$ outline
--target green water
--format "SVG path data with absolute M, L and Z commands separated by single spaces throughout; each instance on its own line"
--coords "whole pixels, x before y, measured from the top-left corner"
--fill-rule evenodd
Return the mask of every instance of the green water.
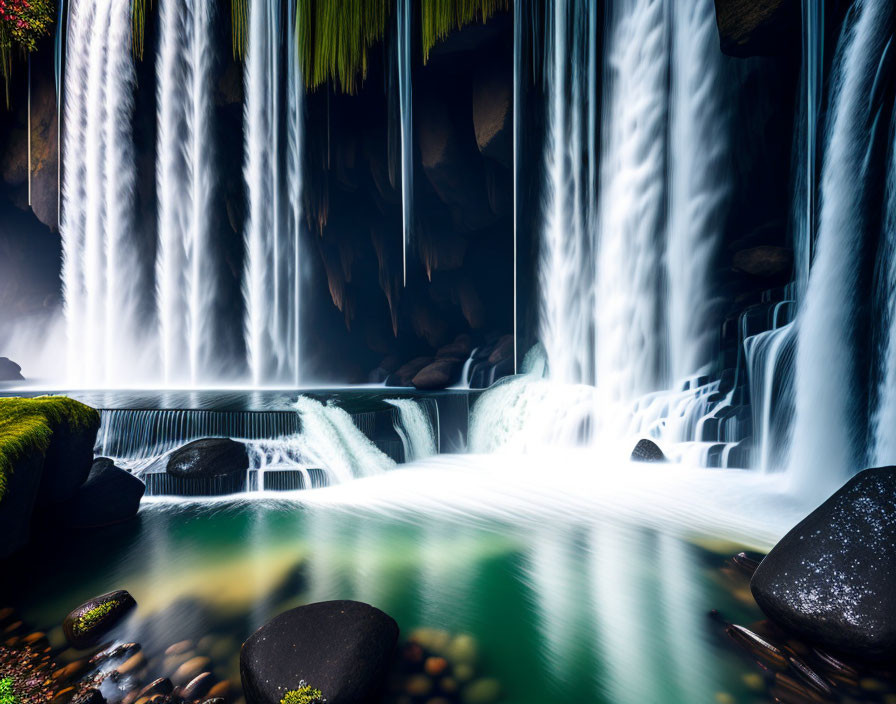
M 117 637 L 141 642 L 148 654 L 183 639 L 213 643 L 215 673 L 238 682 L 238 646 L 253 630 L 284 609 L 326 599 L 357 599 L 380 607 L 398 621 L 404 637 L 422 626 L 472 636 L 477 648 L 476 674 L 500 680 L 505 702 L 525 704 L 552 702 L 756 702 L 743 680 L 750 664 L 733 650 L 707 612 L 718 608 L 729 620 L 748 623 L 760 617 L 739 583 L 723 575 L 724 556 L 657 532 L 598 520 L 591 524 L 521 530 L 504 524 L 460 522 L 443 518 L 408 520 L 352 510 L 256 502 L 227 505 L 144 506 L 137 521 L 82 537 L 47 536 L 28 558 L 12 565 L 17 579 L 5 580 L 3 593 L 36 628 L 51 629 L 69 610 L 90 597 L 113 589 L 128 588 L 140 606 Z

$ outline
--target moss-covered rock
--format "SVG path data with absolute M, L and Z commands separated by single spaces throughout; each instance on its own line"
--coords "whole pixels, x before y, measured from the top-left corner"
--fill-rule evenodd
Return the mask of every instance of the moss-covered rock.
M 99 414 L 96 410 L 66 397 L 42 397 L 34 399 L 0 398 L 0 537 L 0 558 L 10 554 L 27 542 L 32 514 L 37 503 L 52 504 L 70 497 L 88 476 L 92 462 L 93 447 L 100 422 Z
M 100 638 L 120 622 L 125 615 L 137 605 L 131 594 L 124 590 L 118 590 L 91 599 L 70 612 L 63 623 L 63 628 L 66 638 L 70 644 L 77 648 L 85 648 L 98 642 Z

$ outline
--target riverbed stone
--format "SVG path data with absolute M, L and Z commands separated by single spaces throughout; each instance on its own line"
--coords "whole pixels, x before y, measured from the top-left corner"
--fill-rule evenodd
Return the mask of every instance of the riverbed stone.
M 101 637 L 115 626 L 136 606 L 136 602 L 126 590 L 118 590 L 91 599 L 70 612 L 63 622 L 63 629 L 69 643 L 78 648 L 86 648 L 98 642 Z
M 246 471 L 249 466 L 248 453 L 245 444 L 226 438 L 207 438 L 191 442 L 176 450 L 169 457 L 166 469 L 167 473 L 176 477 L 191 478 L 209 478 L 230 476 Z
M 243 645 L 240 656 L 240 671 L 247 704 L 279 704 L 287 692 L 296 689 L 302 681 L 321 691 L 329 704 L 364 704 L 376 701 L 381 692 L 398 636 L 398 626 L 392 618 L 375 607 L 352 601 L 331 601 L 299 607 L 282 613 L 256 631 Z
M 665 462 L 666 458 L 663 452 L 656 443 L 648 439 L 641 439 L 636 445 L 632 452 L 630 459 L 635 462 L 648 462 L 652 463 L 659 462 Z
M 813 644 L 833 651 L 875 660 L 896 657 L 896 466 L 865 470 L 857 475 L 783 537 L 760 564 L 751 581 L 751 590 L 758 604 L 767 615 L 781 626 Z

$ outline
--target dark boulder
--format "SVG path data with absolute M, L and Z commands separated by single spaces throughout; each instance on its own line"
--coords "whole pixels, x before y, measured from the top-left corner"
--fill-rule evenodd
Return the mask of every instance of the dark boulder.
M 398 626 L 392 618 L 372 606 L 352 601 L 332 601 L 295 608 L 279 615 L 255 632 L 243 645 L 240 656 L 241 678 L 247 704 L 279 704 L 288 693 L 300 687 L 302 682 L 321 691 L 329 704 L 365 704 L 378 701 L 387 674 L 398 635 Z
M 648 439 L 641 439 L 636 445 L 632 452 L 630 459 L 635 462 L 666 462 L 666 457 L 662 451 L 656 443 Z
M 176 450 L 169 457 L 166 469 L 167 473 L 176 477 L 191 478 L 207 478 L 231 476 L 248 470 L 249 464 L 248 452 L 244 444 L 225 438 L 208 438 L 191 442 Z
M 10 359 L 5 357 L 0 357 L 0 381 L 23 381 L 24 379 L 21 373 L 21 367 Z
M 140 503 L 145 491 L 145 483 L 129 472 L 114 465 L 112 460 L 105 458 L 95 460 L 87 480 L 76 492 L 73 498 L 66 504 L 61 512 L 67 524 L 79 527 L 94 527 L 123 522 L 136 516 Z
M 428 365 L 433 361 L 433 357 L 417 357 L 397 369 L 394 373 L 390 374 L 386 381 L 386 386 L 393 386 L 408 387 L 412 385 L 412 380 L 417 374 L 422 369 Z
M 415 388 L 423 390 L 430 390 L 443 389 L 456 383 L 459 379 L 465 360 L 453 358 L 438 358 L 418 372 L 413 378 L 412 383 Z
M 101 421 L 99 412 L 73 400 L 65 399 L 71 409 L 56 422 L 51 418 L 52 437 L 46 453 L 38 503 L 43 506 L 60 503 L 71 498 L 79 487 L 85 482 L 92 468 L 94 456 L 94 448 Z
M 800 0 L 715 0 L 716 16 L 719 33 L 721 50 L 728 55 L 740 57 L 775 55 L 783 54 L 794 50 L 798 51 L 800 46 Z
M 124 617 L 137 605 L 131 594 L 124 590 L 119 590 L 96 597 L 86 602 L 68 614 L 63 623 L 63 630 L 68 641 L 73 646 L 80 649 L 88 647 L 99 641 L 101 637 L 121 622 Z
M 762 610 L 782 627 L 823 648 L 868 659 L 892 658 L 896 653 L 896 467 L 865 470 L 853 478 L 782 538 L 758 567 L 751 581 L 751 591 Z

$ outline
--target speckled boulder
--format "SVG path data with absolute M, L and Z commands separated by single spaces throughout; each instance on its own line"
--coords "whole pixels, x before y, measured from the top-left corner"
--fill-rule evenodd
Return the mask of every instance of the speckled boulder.
M 305 684 L 321 691 L 329 704 L 366 704 L 380 701 L 381 692 L 398 636 L 398 626 L 392 618 L 375 607 L 353 601 L 331 601 L 299 607 L 282 613 L 256 631 L 243 645 L 240 656 L 241 678 L 247 704 L 279 704 L 287 694 Z
M 137 604 L 130 594 L 124 590 L 118 590 L 91 599 L 70 612 L 63 622 L 63 630 L 69 643 L 77 648 L 85 648 L 98 642 L 100 638 L 117 625 Z
M 866 470 L 857 475 L 783 537 L 758 567 L 751 581 L 751 589 L 758 604 L 771 619 L 807 640 L 828 649 L 869 659 L 883 659 L 896 655 L 896 466 Z
M 648 439 L 641 439 L 634 448 L 630 457 L 631 461 L 636 462 L 665 462 L 666 458 L 663 452 L 656 443 Z

